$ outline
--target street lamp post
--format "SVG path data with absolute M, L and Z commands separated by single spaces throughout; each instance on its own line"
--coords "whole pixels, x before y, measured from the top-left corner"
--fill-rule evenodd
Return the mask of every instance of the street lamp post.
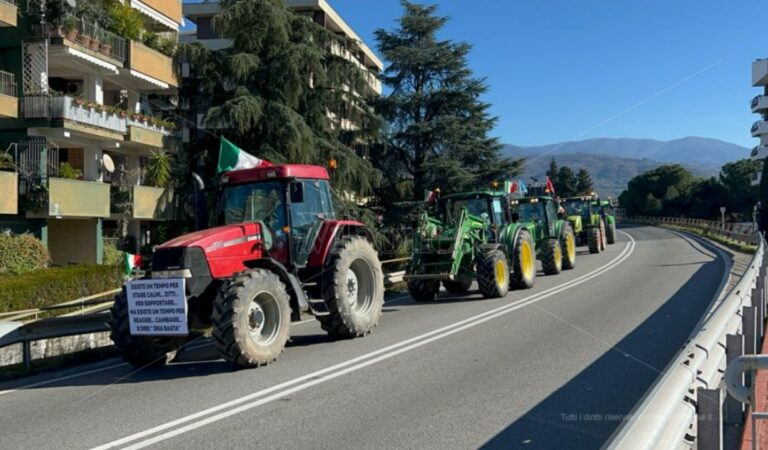
M 725 219 L 726 206 L 722 206 L 720 207 L 721 219 L 721 228 L 724 229 Z

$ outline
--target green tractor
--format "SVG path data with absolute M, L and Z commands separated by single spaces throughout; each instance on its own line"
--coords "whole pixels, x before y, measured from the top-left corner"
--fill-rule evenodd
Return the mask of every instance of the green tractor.
M 616 219 L 613 206 L 610 200 L 601 200 L 599 199 L 593 203 L 593 206 L 597 208 L 602 218 L 605 225 L 605 235 L 607 244 L 612 245 L 616 243 Z
M 599 208 L 595 203 L 593 196 L 568 197 L 562 200 L 560 205 L 564 210 L 564 214 L 567 221 L 571 224 L 577 238 L 577 246 L 588 245 L 590 253 L 595 254 L 605 250 L 607 242 L 606 231 L 606 226 Z
M 544 195 L 545 196 L 526 197 L 510 201 L 513 213 L 513 220 L 525 227 L 534 238 L 536 245 L 538 258 L 542 263 L 545 274 L 550 275 L 558 274 L 563 270 L 569 270 L 574 268 L 576 263 L 576 242 L 574 232 L 569 222 L 558 218 L 556 203 L 552 197 Z
M 426 211 L 422 212 L 418 229 L 414 237 L 413 253 L 404 278 L 407 282 L 410 294 L 417 301 L 430 301 L 434 299 L 442 283 L 448 292 L 456 294 L 466 293 L 475 279 L 484 298 L 497 298 L 505 296 L 510 287 L 523 289 L 533 287 L 536 274 L 534 241 L 526 228 L 512 222 L 507 197 L 503 193 L 491 191 L 480 191 L 445 196 L 430 204 Z

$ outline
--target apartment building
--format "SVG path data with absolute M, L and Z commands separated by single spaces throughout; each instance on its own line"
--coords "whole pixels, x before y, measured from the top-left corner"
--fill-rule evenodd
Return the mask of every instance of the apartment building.
M 760 119 L 753 124 L 751 130 L 752 136 L 760 139 L 759 144 L 751 151 L 751 158 L 754 160 L 765 160 L 768 156 L 768 59 L 760 59 L 752 63 L 752 86 L 761 88 L 763 92 L 751 101 L 751 111 L 759 115 Z M 751 184 L 756 185 L 760 183 L 762 174 L 758 173 Z
M 331 6 L 326 0 L 285 0 L 286 5 L 297 13 L 311 18 L 314 22 L 335 33 L 343 36 L 356 43 L 354 51 L 335 48 L 331 50 L 353 62 L 368 74 L 368 84 L 375 94 L 382 95 L 382 85 L 378 75 L 383 68 L 383 63 L 377 56 Z M 231 45 L 231 41 L 218 35 L 213 26 L 213 17 L 222 11 L 218 0 L 204 1 L 200 3 L 188 3 L 183 5 L 183 13 L 186 19 L 195 24 L 195 29 L 180 34 L 180 42 L 185 43 L 199 42 L 208 48 L 215 51 L 227 48 Z M 196 137 L 196 129 L 204 129 L 203 120 L 206 111 L 190 111 L 191 116 L 189 122 L 196 126 L 184 128 L 183 133 L 184 142 L 188 142 Z M 355 124 L 345 119 L 341 119 L 341 129 L 355 129 Z M 189 68 L 182 64 L 182 76 L 187 77 L 191 73 Z
M 174 152 L 180 144 L 167 111 L 175 108 L 175 96 L 179 85 L 172 56 L 183 19 L 181 0 L 122 0 L 126 8 L 98 9 L 99 0 L 60 3 L 64 8 L 52 8 L 41 0 L 0 0 L 0 156 L 5 151 L 4 165 L 0 166 L 0 228 L 33 232 L 45 242 L 55 263 L 101 263 L 105 236 L 133 237 L 137 249 L 147 242 L 150 223 L 172 219 L 174 206 L 173 192 L 161 186 L 154 186 L 147 169 L 158 159 L 152 156 L 164 151 Z M 141 16 L 141 29 L 129 36 L 111 32 L 103 15 L 120 13 Z

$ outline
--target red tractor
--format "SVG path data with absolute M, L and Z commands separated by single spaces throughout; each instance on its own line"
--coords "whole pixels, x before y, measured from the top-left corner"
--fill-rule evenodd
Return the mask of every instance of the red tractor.
M 150 269 L 142 279 L 127 282 L 112 307 L 111 337 L 124 359 L 137 366 L 167 364 L 189 336 L 189 330 L 212 327 L 216 348 L 225 359 L 241 367 L 255 367 L 273 362 L 283 350 L 290 335 L 290 322 L 300 320 L 301 312 L 312 313 L 327 333 L 339 339 L 366 335 L 377 325 L 382 312 L 384 292 L 382 268 L 369 231 L 361 222 L 338 219 L 334 211 L 328 173 L 325 168 L 305 165 L 278 165 L 227 172 L 222 176 L 215 221 L 219 226 L 178 237 L 155 248 Z

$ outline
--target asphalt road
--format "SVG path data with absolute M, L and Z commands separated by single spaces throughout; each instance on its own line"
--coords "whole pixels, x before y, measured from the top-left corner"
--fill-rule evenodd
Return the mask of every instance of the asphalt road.
M 409 298 L 396 298 L 387 303 L 382 323 L 372 335 L 356 340 L 331 342 L 313 320 L 293 326 L 294 340 L 277 363 L 261 369 L 236 371 L 216 357 L 209 344 L 202 341 L 167 368 L 137 371 L 115 359 L 0 385 L 0 448 L 238 448 L 600 448 L 680 348 L 720 286 L 727 268 L 724 255 L 698 242 L 661 229 L 638 227 L 623 229 L 616 244 L 600 255 L 590 255 L 580 247 L 576 269 L 557 276 L 538 276 L 535 289 L 511 292 L 505 299 L 484 300 L 478 295 L 458 299 L 445 293 L 433 304 L 416 304 Z

